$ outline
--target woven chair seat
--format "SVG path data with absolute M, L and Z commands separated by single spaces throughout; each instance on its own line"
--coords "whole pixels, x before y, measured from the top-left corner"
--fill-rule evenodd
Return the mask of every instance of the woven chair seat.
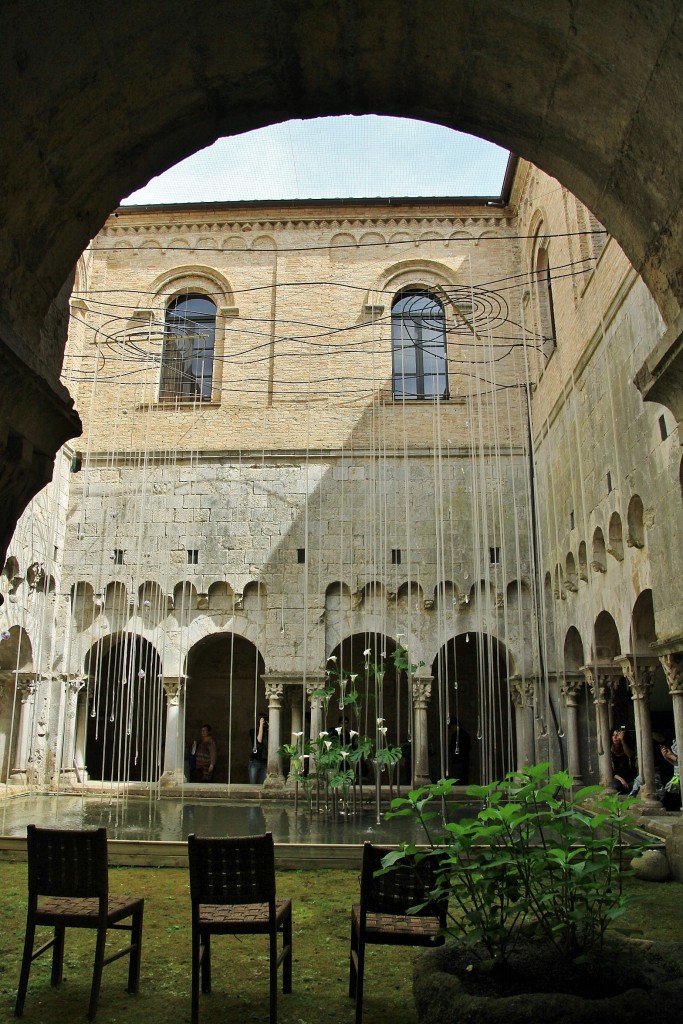
M 99 898 L 53 897 L 42 901 L 38 907 L 36 916 L 39 923 L 50 925 L 58 923 L 66 927 L 96 927 L 96 923 L 99 916 Z M 123 918 L 131 915 L 145 901 L 108 897 L 107 923 L 111 924 Z
M 260 932 L 268 933 L 271 928 L 268 903 L 261 904 L 233 905 L 200 904 L 198 916 L 199 927 L 208 926 L 213 931 L 223 931 L 228 934 L 233 929 L 239 933 Z M 276 900 L 276 921 L 280 924 L 291 911 L 291 900 Z
M 366 914 L 365 935 L 365 941 L 372 944 L 421 945 L 439 939 L 440 923 L 437 918 L 369 912 Z M 360 905 L 353 905 L 352 910 L 354 926 L 360 929 Z

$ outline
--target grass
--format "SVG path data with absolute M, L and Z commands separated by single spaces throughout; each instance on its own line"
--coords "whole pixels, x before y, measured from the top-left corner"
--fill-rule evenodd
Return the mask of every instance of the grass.
M 105 969 L 97 1019 L 100 1024 L 171 1024 L 189 1021 L 190 999 L 189 951 L 190 947 L 189 889 L 187 871 L 176 869 L 111 868 L 110 877 L 111 894 L 142 895 L 146 897 L 141 986 L 137 997 L 125 993 L 127 962 L 125 958 Z M 346 871 L 301 871 L 278 873 L 278 894 L 293 899 L 294 927 L 293 993 L 279 998 L 279 1024 L 353 1024 L 354 1004 L 348 997 L 348 962 L 351 903 L 358 900 L 358 873 Z M 263 1022 L 268 1016 L 267 950 L 265 937 L 217 937 L 212 944 L 213 994 L 201 998 L 200 1024 Z M 26 1022 L 65 1024 L 84 1019 L 88 1000 L 94 933 L 73 931 L 67 933 L 63 987 L 58 990 L 49 987 L 49 953 L 33 964 L 24 1014 Z M 412 1000 L 412 961 L 422 951 L 408 948 L 370 947 L 367 953 L 364 1024 L 416 1024 Z M 25 921 L 26 865 L 0 862 L 0 1022 L 12 1019 Z M 683 883 L 657 885 L 630 880 L 627 888 L 639 898 L 619 924 L 619 932 L 645 938 L 680 939 L 683 916 Z

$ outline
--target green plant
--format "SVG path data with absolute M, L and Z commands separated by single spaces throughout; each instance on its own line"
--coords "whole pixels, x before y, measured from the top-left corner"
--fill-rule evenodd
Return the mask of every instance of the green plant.
M 385 871 L 407 856 L 413 858 L 417 869 L 425 857 L 436 858 L 438 884 L 431 894 L 433 900 L 450 899 L 448 933 L 496 961 L 505 962 L 521 934 L 535 933 L 550 942 L 563 955 L 577 963 L 601 949 L 607 927 L 623 914 L 628 900 L 623 890 L 622 842 L 625 828 L 632 823 L 628 813 L 629 802 L 603 792 L 600 787 L 585 787 L 574 792 L 572 778 L 565 772 L 550 773 L 546 763 L 506 775 L 504 779 L 484 786 L 470 786 L 466 793 L 484 805 L 474 818 L 448 820 L 448 799 L 455 781 L 451 779 L 416 790 L 393 800 L 388 816 L 417 816 L 429 841 L 427 850 L 408 843 L 383 859 Z M 432 822 L 440 820 L 442 833 L 434 838 Z

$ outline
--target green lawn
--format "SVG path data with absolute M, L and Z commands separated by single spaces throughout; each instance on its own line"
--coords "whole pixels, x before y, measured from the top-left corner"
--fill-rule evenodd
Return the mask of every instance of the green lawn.
M 175 869 L 111 868 L 111 893 L 146 896 L 141 987 L 137 997 L 125 993 L 127 959 L 123 959 L 105 969 L 98 1016 L 100 1024 L 119 1024 L 126 1021 L 148 1024 L 179 1024 L 190 1019 L 190 921 L 187 871 Z M 292 995 L 279 997 L 280 1024 L 352 1024 L 355 1006 L 347 996 L 350 906 L 358 897 L 358 873 L 346 871 L 279 872 L 278 895 L 291 897 L 294 905 L 294 966 Z M 200 1024 L 267 1021 L 268 1012 L 267 954 L 265 937 L 217 937 L 212 944 L 214 992 L 200 1001 Z M 86 1018 L 94 933 L 67 932 L 64 981 L 60 991 L 49 988 L 49 953 L 33 965 L 24 1014 L 26 1022 L 65 1024 Z M 364 1024 L 416 1024 L 411 992 L 413 958 L 421 952 L 410 948 L 370 947 L 367 956 Z M 17 983 L 25 917 L 26 865 L 0 862 L 0 1021 L 11 1020 Z M 683 885 L 675 883 L 660 885 L 631 882 L 628 887 L 641 897 L 620 923 L 620 931 L 645 937 L 681 938 L 683 915 Z

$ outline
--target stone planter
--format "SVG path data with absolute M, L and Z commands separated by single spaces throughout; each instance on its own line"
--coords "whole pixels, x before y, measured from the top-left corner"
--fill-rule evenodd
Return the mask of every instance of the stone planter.
M 641 940 L 611 940 L 602 959 L 577 969 L 561 960 L 544 944 L 529 940 L 514 955 L 506 971 L 484 964 L 478 966 L 473 956 L 457 944 L 449 943 L 420 957 L 415 966 L 413 989 L 419 1024 L 527 1024 L 605 1024 L 611 1020 L 623 1024 L 638 1024 L 654 1018 L 664 1021 L 678 1020 L 683 1001 L 683 943 L 657 943 Z

